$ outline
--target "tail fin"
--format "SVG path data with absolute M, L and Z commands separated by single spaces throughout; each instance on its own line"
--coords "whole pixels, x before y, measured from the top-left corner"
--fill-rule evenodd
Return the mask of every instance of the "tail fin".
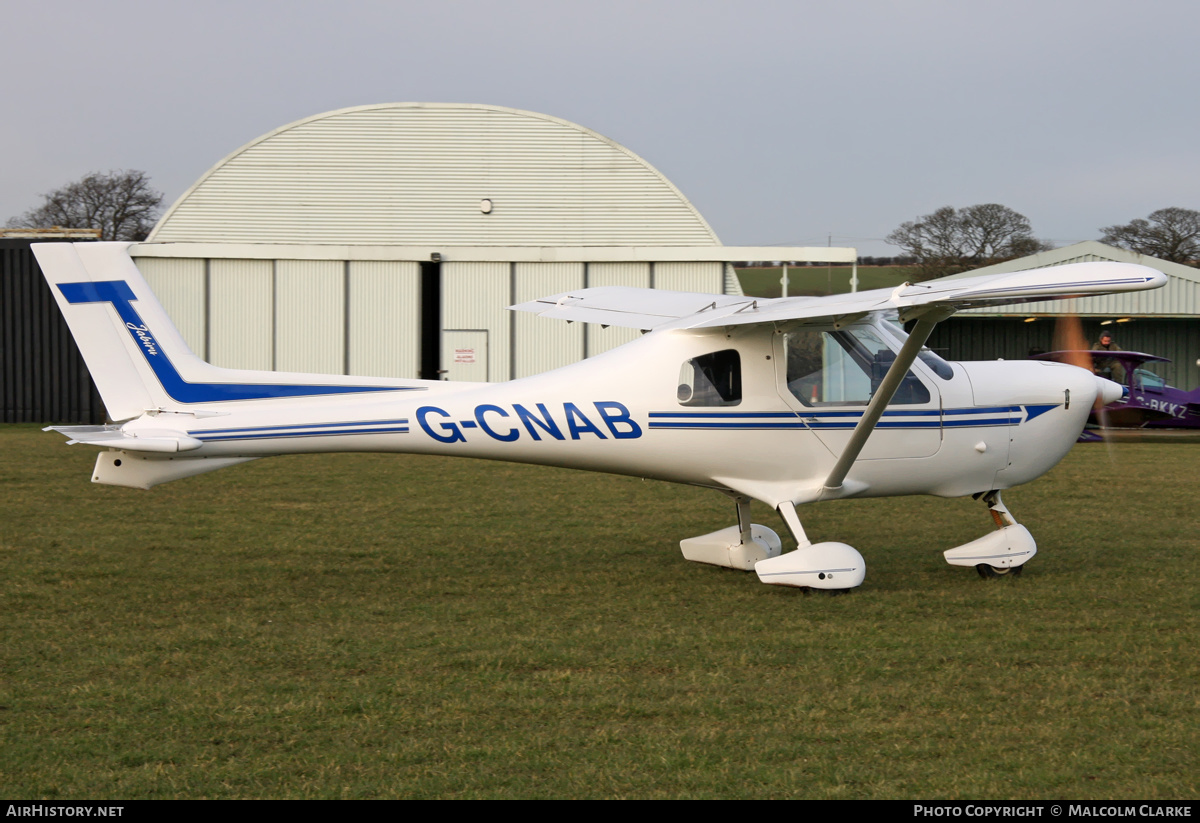
M 233 370 L 212 366 L 193 354 L 129 256 L 127 243 L 34 244 L 32 248 L 113 421 L 127 420 L 153 409 L 196 410 L 198 404 L 230 404 L 239 402 L 365 392 L 414 390 L 428 387 L 423 381 L 348 377 L 340 375 L 297 375 L 274 372 Z
M 159 407 L 165 398 L 146 378 L 145 369 L 130 355 L 128 341 L 134 328 L 123 331 L 127 322 L 132 327 L 148 328 L 152 321 L 158 331 L 165 321 L 171 332 L 175 330 L 126 252 L 128 244 L 84 244 L 54 243 L 33 245 L 32 250 L 46 278 L 112 419 L 123 420 L 138 416 L 146 409 Z M 147 357 L 165 357 L 156 335 L 151 335 L 144 344 Z M 180 338 L 183 353 L 194 357 Z M 135 299 L 139 304 L 136 311 L 131 305 Z M 143 294 L 136 293 L 140 285 Z

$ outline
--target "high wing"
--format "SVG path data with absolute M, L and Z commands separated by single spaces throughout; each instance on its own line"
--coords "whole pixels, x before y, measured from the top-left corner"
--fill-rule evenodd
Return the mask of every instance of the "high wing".
M 513 310 L 532 312 L 545 317 L 649 330 L 666 329 L 695 329 L 761 323 L 852 318 L 876 311 L 897 311 L 904 322 L 934 312 L 943 317 L 962 309 L 1158 288 L 1167 283 L 1165 274 L 1141 265 L 1112 262 L 1080 263 L 970 278 L 948 278 L 862 292 L 821 297 L 752 298 L 621 287 L 604 287 L 576 290 L 512 306 Z

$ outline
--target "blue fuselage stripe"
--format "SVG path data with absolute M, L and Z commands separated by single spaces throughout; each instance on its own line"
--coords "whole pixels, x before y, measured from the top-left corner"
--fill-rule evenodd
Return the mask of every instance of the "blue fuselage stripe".
M 650 412 L 650 429 L 777 430 L 811 429 L 818 430 L 853 430 L 865 411 L 822 411 L 814 409 L 792 412 Z M 1019 425 L 1057 406 L 1049 404 L 950 409 L 886 410 L 876 428 L 893 430 L 906 429 L 965 428 Z
M 648 417 L 653 418 L 671 417 L 676 418 L 720 418 L 724 419 L 761 418 L 787 418 L 796 416 L 795 412 L 650 412 Z
M 211 429 L 188 431 L 188 435 L 206 435 L 282 431 L 300 429 L 311 429 L 362 426 L 407 425 L 409 421 L 405 418 L 395 420 L 339 422 L 335 423 L 304 424 L 216 429 Z
M 356 435 L 408 433 L 410 429 L 406 426 L 401 427 L 315 431 L 295 432 L 263 432 L 246 434 L 226 435 L 193 435 L 196 439 L 206 442 L 215 442 L 258 439 L 279 439 L 309 437 L 334 437 L 346 435 Z
M 649 429 L 705 429 L 738 430 L 766 430 L 805 429 L 805 424 L 798 421 L 790 423 L 761 423 L 728 421 L 730 422 L 681 422 L 663 421 L 663 422 L 649 422 Z

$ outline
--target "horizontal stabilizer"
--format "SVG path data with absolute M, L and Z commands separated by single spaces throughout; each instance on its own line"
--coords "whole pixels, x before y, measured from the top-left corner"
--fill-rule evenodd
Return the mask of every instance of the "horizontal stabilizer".
M 132 452 L 173 453 L 190 451 L 198 448 L 202 445 L 202 441 L 177 432 L 169 431 L 140 430 L 136 432 L 123 431 L 120 426 L 61 426 L 57 427 L 47 427 L 44 431 L 54 430 L 69 437 L 68 445 L 83 444 L 119 449 Z

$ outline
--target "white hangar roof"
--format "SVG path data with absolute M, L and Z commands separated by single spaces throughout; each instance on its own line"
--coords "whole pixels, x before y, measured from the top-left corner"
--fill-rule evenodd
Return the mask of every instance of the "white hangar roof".
M 672 183 L 636 154 L 587 128 L 547 115 L 489 105 L 394 103 L 351 108 L 320 114 L 288 124 L 239 148 L 208 171 L 165 214 L 147 240 L 151 242 L 383 245 L 396 246 L 644 246 L 717 246 L 720 241 L 705 220 Z

